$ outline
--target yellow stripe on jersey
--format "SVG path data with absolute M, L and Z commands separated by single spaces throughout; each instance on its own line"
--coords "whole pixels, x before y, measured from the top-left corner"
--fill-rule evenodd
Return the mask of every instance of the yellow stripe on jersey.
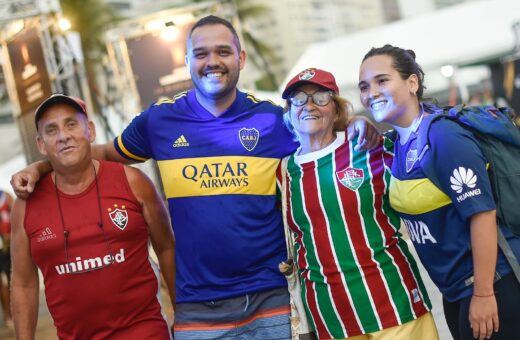
M 255 103 L 258 103 L 262 100 L 260 100 L 253 95 L 249 93 L 248 92 L 246 97 Z
M 276 191 L 276 179 L 275 172 L 280 159 L 236 156 L 220 156 L 157 161 L 159 168 L 165 192 L 167 198 L 172 198 L 198 196 L 207 196 L 227 194 L 275 195 Z
M 145 161 L 148 159 L 136 155 L 132 153 L 128 150 L 126 148 L 123 144 L 122 139 L 120 134 L 117 138 L 117 142 L 119 147 L 123 152 L 125 155 L 137 161 Z
M 155 106 L 163 104 L 167 104 L 167 103 L 171 104 L 175 103 L 176 100 L 183 97 L 187 95 L 187 90 L 176 95 L 172 98 L 162 98 L 155 102 L 154 105 Z
M 391 205 L 396 211 L 412 215 L 420 214 L 432 211 L 440 208 L 451 203 L 451 199 L 443 192 L 438 188 L 427 178 L 401 181 L 392 176 L 390 183 L 389 193 Z
M 254 94 L 247 92 L 247 96 L 246 97 L 251 100 L 254 104 L 264 101 L 271 103 L 272 105 L 279 106 L 279 105 L 268 99 L 266 99 L 262 100 L 257 98 Z

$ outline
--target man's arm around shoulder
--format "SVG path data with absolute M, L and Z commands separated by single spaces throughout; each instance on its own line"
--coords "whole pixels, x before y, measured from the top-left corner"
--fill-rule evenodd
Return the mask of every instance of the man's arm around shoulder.
M 126 164 L 131 164 L 135 162 L 120 155 L 120 154 L 116 149 L 112 141 L 107 143 L 103 144 L 92 145 L 92 158 L 99 160 L 106 160 Z
M 380 138 L 380 134 L 375 125 L 366 117 L 362 115 L 352 115 L 347 122 L 347 136 L 348 140 L 353 141 L 357 135 L 357 144 L 355 148 L 356 151 L 365 151 L 374 149 L 379 143 Z
M 26 203 L 22 200 L 17 199 L 14 204 L 11 213 L 11 247 L 12 267 L 11 296 L 13 317 L 15 328 L 16 338 L 20 340 L 34 339 L 37 320 L 39 300 L 39 282 L 37 269 L 31 257 L 29 240 L 24 228 L 24 219 Z
M 125 172 L 132 191 L 142 206 L 143 215 L 148 226 L 153 249 L 157 255 L 161 272 L 168 288 L 172 305 L 175 311 L 175 241 L 168 213 L 163 201 L 150 179 L 139 170 L 125 165 Z

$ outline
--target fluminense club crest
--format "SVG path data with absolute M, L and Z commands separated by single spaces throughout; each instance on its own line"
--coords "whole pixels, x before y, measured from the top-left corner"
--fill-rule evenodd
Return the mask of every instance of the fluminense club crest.
M 315 69 L 310 68 L 312 69 L 307 69 L 301 72 L 299 76 L 299 79 L 302 80 L 308 80 L 312 79 L 315 75 Z
M 258 142 L 259 138 L 259 131 L 255 128 L 247 129 L 249 128 L 243 128 L 239 130 L 239 140 L 246 150 L 251 151 L 255 148 Z
M 354 191 L 358 189 L 362 184 L 364 180 L 364 173 L 363 169 L 359 169 L 350 167 L 346 168 L 346 169 L 336 172 L 336 176 L 340 183 L 349 189 Z
M 128 214 L 124 205 L 120 208 L 119 208 L 117 204 L 114 204 L 114 208 L 108 208 L 109 216 L 114 225 L 123 231 L 126 227 L 128 222 Z

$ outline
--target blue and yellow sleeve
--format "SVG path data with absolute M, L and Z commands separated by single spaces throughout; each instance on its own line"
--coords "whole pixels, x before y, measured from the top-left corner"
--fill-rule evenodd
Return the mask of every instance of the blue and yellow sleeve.
M 114 146 L 118 153 L 122 156 L 133 161 L 142 162 L 154 157 L 153 156 L 150 146 L 150 142 L 148 134 L 148 122 L 149 112 L 144 111 L 133 119 L 129 125 L 124 130 L 121 134 L 114 139 Z

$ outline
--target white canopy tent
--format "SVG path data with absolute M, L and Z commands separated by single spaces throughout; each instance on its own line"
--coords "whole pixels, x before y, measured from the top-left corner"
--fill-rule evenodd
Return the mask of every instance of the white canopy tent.
M 358 81 L 358 71 L 362 58 L 371 47 L 378 47 L 388 43 L 397 46 L 415 50 L 418 62 L 426 73 L 427 92 L 437 92 L 449 87 L 449 80 L 442 76 L 440 69 L 442 65 L 466 65 L 511 54 L 515 43 L 513 24 L 520 21 L 520 0 L 482 0 L 482 1 L 470 2 L 413 18 L 396 22 L 354 34 L 310 45 L 290 72 L 280 91 L 290 78 L 305 68 L 312 67 L 326 69 L 334 74 L 342 95 L 351 101 L 358 111 L 360 108 L 357 85 Z M 456 73 L 457 81 L 470 77 L 475 84 L 489 75 L 486 71 L 472 69 Z

